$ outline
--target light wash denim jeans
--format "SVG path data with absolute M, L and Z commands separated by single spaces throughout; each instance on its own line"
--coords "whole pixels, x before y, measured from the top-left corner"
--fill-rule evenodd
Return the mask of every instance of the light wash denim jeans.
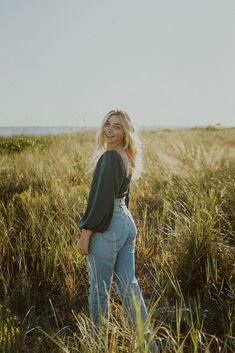
M 94 232 L 90 238 L 89 251 L 87 258 L 87 263 L 90 287 L 89 290 L 89 304 L 90 318 L 95 327 L 99 327 L 101 316 L 109 321 L 109 294 L 112 278 L 114 282 L 123 304 L 125 313 L 127 316 L 129 324 L 134 327 L 136 322 L 135 311 L 132 293 L 140 306 L 140 311 L 142 322 L 146 321 L 147 315 L 147 309 L 137 280 L 135 276 L 135 247 L 137 231 L 135 223 L 130 212 L 126 206 L 124 199 L 115 199 L 113 215 L 108 229 L 104 233 Z M 151 343 L 151 352 L 157 352 L 157 348 L 155 340 Z M 147 331 L 148 336 L 151 332 L 151 324 Z

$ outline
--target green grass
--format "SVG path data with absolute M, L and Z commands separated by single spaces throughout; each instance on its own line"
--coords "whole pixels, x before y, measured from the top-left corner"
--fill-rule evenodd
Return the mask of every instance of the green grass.
M 199 129 L 142 131 L 144 171 L 140 179 L 132 181 L 130 207 L 138 229 L 136 249 L 136 274 L 147 304 L 159 347 L 164 353 L 197 352 L 212 352 L 233 353 L 235 349 L 235 190 L 235 129 Z M 143 343 L 143 328 L 138 320 L 137 338 L 129 327 L 117 294 L 113 287 L 111 293 L 111 314 L 109 326 L 105 325 L 96 341 L 91 334 L 88 313 L 88 282 L 85 258 L 80 256 L 76 249 L 76 242 L 79 235 L 77 224 L 85 209 L 92 174 L 86 173 L 88 159 L 93 153 L 95 135 L 92 131 L 44 138 L 22 137 L 12 138 L 10 144 L 0 142 L 0 300 L 1 327 L 0 332 L 0 352 L 48 353 L 61 352 L 102 353 L 149 352 Z

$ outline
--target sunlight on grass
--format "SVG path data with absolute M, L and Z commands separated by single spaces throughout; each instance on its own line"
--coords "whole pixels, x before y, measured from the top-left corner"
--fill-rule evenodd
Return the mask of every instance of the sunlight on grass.
M 148 321 L 153 327 L 152 338 L 156 337 L 160 352 L 165 353 L 233 353 L 235 349 L 235 246 L 235 129 L 146 130 L 142 133 L 144 170 L 140 178 L 132 181 L 129 207 L 137 226 L 136 259 L 136 274 L 148 307 L 149 316 Z M 0 233 L 1 237 L 0 260 L 0 290 L 1 306 L 0 351 L 23 353 L 76 353 L 148 353 L 150 345 L 144 341 L 146 327 L 141 323 L 139 309 L 136 304 L 137 326 L 136 332 L 130 327 L 115 289 L 111 289 L 111 308 L 110 321 L 105 323 L 95 339 L 92 334 L 88 310 L 88 279 L 85 259 L 76 251 L 76 242 L 80 233 L 77 224 L 85 209 L 91 178 L 89 160 L 94 150 L 95 133 L 91 131 L 50 137 L 35 140 L 18 138 L 0 142 Z

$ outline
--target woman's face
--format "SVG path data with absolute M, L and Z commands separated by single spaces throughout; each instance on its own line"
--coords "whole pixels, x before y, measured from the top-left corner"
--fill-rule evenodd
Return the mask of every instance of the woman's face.
M 108 148 L 114 147 L 117 146 L 123 146 L 124 139 L 125 135 L 123 127 L 121 123 L 120 117 L 116 115 L 113 115 L 107 119 L 105 123 L 103 128 L 103 132 L 104 138 Z

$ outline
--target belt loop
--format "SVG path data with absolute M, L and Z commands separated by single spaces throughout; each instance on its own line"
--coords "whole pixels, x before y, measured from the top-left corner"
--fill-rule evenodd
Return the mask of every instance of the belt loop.
M 117 198 L 114 200 L 118 202 L 118 206 L 121 207 L 123 206 L 121 205 L 125 205 L 125 196 L 121 198 Z

